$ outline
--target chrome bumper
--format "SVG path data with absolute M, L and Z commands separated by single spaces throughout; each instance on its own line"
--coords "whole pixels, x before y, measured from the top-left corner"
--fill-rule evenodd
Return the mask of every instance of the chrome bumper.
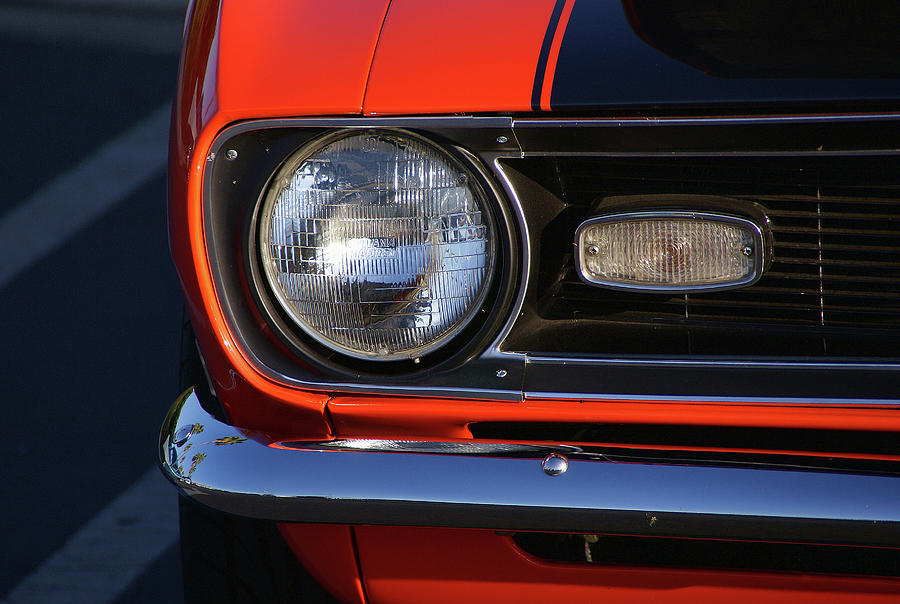
M 352 440 L 321 442 L 276 442 L 220 422 L 203 410 L 194 392 L 189 390 L 175 403 L 162 428 L 159 455 L 162 470 L 184 495 L 222 512 L 274 521 L 431 526 L 588 533 L 617 533 L 661 536 L 819 542 L 865 545 L 900 545 L 900 476 L 798 470 L 647 463 L 615 463 L 573 447 L 544 447 L 506 443 L 443 443 Z M 556 451 L 569 458 L 567 471 L 552 476 L 541 466 L 546 454 Z

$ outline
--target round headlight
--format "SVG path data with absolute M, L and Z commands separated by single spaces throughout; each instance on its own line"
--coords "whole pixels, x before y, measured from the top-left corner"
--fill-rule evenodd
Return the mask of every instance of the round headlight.
M 462 163 L 435 146 L 412 135 L 391 132 L 371 131 L 327 136 L 298 151 L 277 174 L 261 208 L 259 223 L 261 262 L 270 287 L 289 317 L 307 334 L 328 348 L 356 358 L 384 361 L 419 357 L 433 351 L 461 331 L 472 319 L 484 302 L 495 265 L 495 229 L 487 200 Z

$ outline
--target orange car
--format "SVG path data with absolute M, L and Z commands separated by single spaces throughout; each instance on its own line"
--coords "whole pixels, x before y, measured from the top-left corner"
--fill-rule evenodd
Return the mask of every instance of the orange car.
M 678 0 L 363 1 L 195 0 L 189 9 L 171 133 L 169 188 L 170 244 L 186 298 L 183 392 L 164 423 L 159 449 L 161 468 L 180 491 L 185 590 L 188 601 L 491 602 L 896 602 L 900 596 L 900 358 L 895 347 L 900 333 L 900 64 L 896 36 L 900 15 L 897 3 L 730 3 Z

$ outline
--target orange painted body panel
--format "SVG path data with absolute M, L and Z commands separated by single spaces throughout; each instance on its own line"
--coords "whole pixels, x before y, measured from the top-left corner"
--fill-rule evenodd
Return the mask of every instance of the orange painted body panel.
M 273 0 L 246 2 L 234 0 L 198 0 L 190 9 L 188 28 L 191 34 L 183 55 L 173 115 L 173 134 L 170 149 L 169 192 L 170 244 L 188 304 L 188 309 L 214 388 L 233 422 L 244 427 L 287 432 L 307 438 L 324 438 L 331 433 L 323 412 L 327 395 L 300 391 L 275 384 L 250 367 L 225 323 L 209 271 L 201 211 L 202 183 L 208 150 L 218 132 L 228 124 L 245 119 L 282 116 L 360 114 L 369 70 L 388 1 L 358 2 L 351 11 L 343 4 Z M 333 24 L 341 23 L 342 35 L 334 36 Z
M 389 2 L 385 0 L 366 2 L 299 2 L 295 0 L 237 1 L 224 0 L 221 21 L 218 94 L 221 110 L 235 122 L 239 119 L 287 116 L 358 114 L 361 110 L 370 64 Z
M 367 594 L 372 604 L 392 604 L 481 602 L 520 604 L 556 602 L 603 602 L 607 604 L 653 601 L 690 604 L 727 602 L 731 604 L 786 603 L 856 603 L 897 602 L 900 597 L 900 580 L 789 574 L 594 566 L 542 562 L 519 550 L 510 538 L 488 531 L 478 530 L 364 526 L 355 529 Z
M 575 0 L 566 0 L 560 15 L 559 22 L 553 35 L 552 42 L 549 51 L 547 65 L 543 77 L 540 95 L 540 109 L 544 111 L 550 111 L 550 100 L 555 70 L 562 42 L 568 22 L 575 4 Z
M 900 430 L 900 417 L 895 406 L 849 407 L 834 405 L 782 405 L 704 402 L 628 401 L 601 401 L 528 399 L 522 402 L 471 401 L 452 399 L 396 399 L 369 396 L 343 395 L 331 399 L 328 404 L 336 433 L 342 437 L 363 436 L 382 438 L 471 438 L 468 423 L 513 421 L 528 422 L 652 423 L 659 424 L 703 425 L 850 430 Z
M 372 67 L 364 108 L 365 114 L 434 114 L 438 113 L 530 111 L 532 90 L 542 43 L 554 6 L 554 0 L 522 0 L 514 3 L 461 0 L 453 2 L 423 2 L 416 0 L 393 0 Z
M 344 604 L 365 604 L 366 600 L 358 567 L 352 527 L 345 525 L 279 524 L 278 527 L 283 537 L 306 570 L 324 587 Z

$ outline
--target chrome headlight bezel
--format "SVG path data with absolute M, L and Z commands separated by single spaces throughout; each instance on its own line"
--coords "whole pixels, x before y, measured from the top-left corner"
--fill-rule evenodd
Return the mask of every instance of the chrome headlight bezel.
M 499 189 L 492 181 L 490 174 L 474 155 L 457 146 L 444 144 L 411 131 L 395 128 L 344 128 L 326 132 L 309 140 L 287 155 L 262 191 L 253 210 L 247 238 L 247 258 L 253 293 L 273 333 L 299 357 L 323 364 L 332 369 L 394 374 L 416 372 L 427 369 L 452 357 L 473 353 L 477 346 L 483 346 L 490 335 L 484 325 L 497 319 L 497 299 L 504 297 L 514 284 L 510 280 L 514 275 L 515 254 L 511 252 L 515 237 L 510 227 L 511 223 Z M 287 174 L 291 174 L 315 152 L 340 139 L 371 132 L 412 139 L 430 147 L 453 163 L 454 167 L 466 174 L 468 186 L 472 189 L 492 227 L 491 259 L 484 285 L 461 321 L 437 339 L 409 353 L 399 353 L 386 357 L 360 353 L 338 346 L 299 324 L 286 307 L 286 301 L 272 282 L 261 256 L 261 242 L 267 210 L 281 191 L 277 183 Z

